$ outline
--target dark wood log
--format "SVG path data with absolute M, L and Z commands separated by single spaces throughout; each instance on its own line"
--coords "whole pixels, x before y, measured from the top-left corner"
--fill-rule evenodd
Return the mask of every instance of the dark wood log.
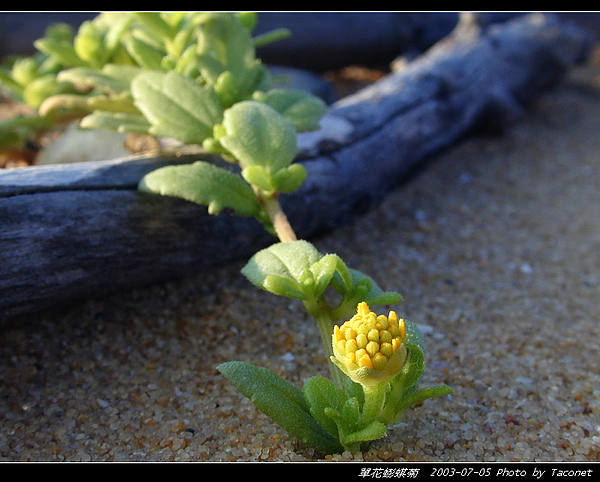
M 376 206 L 416 168 L 481 125 L 504 129 L 521 116 L 530 102 L 557 83 L 568 70 L 586 58 L 590 39 L 575 27 L 561 23 L 551 16 L 524 16 L 505 24 L 492 26 L 480 35 L 465 27 L 420 58 L 360 92 L 334 104 L 323 120 L 323 129 L 298 136 L 301 149 L 298 159 L 308 168 L 309 176 L 300 190 L 282 198 L 283 205 L 300 237 L 307 238 L 334 229 Z M 248 255 L 274 241 L 253 219 L 226 214 L 208 216 L 205 208 L 181 200 L 138 193 L 135 186 L 144 174 L 163 165 L 194 160 L 202 156 L 160 157 L 10 169 L 0 172 L 0 318 L 7 319 L 87 296 L 102 294 L 194 274 Z

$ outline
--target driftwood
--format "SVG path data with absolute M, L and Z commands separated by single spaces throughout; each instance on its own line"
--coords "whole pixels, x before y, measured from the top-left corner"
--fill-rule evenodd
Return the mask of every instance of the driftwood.
M 479 36 L 468 28 L 461 28 L 425 55 L 360 92 L 332 105 L 319 131 L 299 135 L 299 161 L 304 163 L 310 175 L 300 190 L 281 199 L 298 236 L 306 238 L 334 229 L 374 207 L 418 166 L 483 124 L 503 129 L 524 113 L 524 108 L 542 92 L 555 85 L 570 68 L 584 60 L 589 46 L 588 37 L 576 28 L 561 23 L 551 16 L 524 16 L 510 22 L 492 26 Z M 0 172 L 0 318 L 7 319 L 80 298 L 194 274 L 249 255 L 274 241 L 253 219 L 224 214 L 209 216 L 205 208 L 185 201 L 139 193 L 135 188 L 142 175 L 167 163 L 192 161 L 203 155 L 168 158 L 147 158 L 11 169 Z

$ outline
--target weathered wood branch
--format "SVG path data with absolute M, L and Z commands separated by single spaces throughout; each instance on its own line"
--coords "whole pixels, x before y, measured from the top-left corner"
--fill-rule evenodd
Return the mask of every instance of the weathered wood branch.
M 485 123 L 504 129 L 522 114 L 527 104 L 556 83 L 571 67 L 584 60 L 589 44 L 586 34 L 549 16 L 525 16 L 506 24 L 492 26 L 479 36 L 464 28 L 422 57 L 362 91 L 334 104 L 324 119 L 322 130 L 299 135 L 301 150 L 297 160 L 308 168 L 308 179 L 299 191 L 283 197 L 282 203 L 299 237 L 308 238 L 348 222 L 374 207 L 422 163 Z M 173 158 L 147 158 L 12 169 L 0 172 L 0 319 L 6 319 L 79 298 L 194 274 L 248 255 L 274 241 L 253 219 L 224 214 L 209 216 L 204 207 L 176 199 L 138 193 L 135 186 L 145 173 L 172 162 L 190 162 L 200 156 L 185 156 Z

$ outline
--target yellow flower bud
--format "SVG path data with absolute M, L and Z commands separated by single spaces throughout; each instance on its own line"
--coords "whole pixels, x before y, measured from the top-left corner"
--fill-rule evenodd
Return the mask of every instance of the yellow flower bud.
M 403 367 L 407 356 L 407 350 L 404 343 L 406 339 L 406 331 L 404 319 L 399 319 L 394 311 L 390 311 L 388 316 L 378 315 L 371 311 L 367 303 L 362 302 L 358 304 L 356 315 L 340 326 L 334 326 L 332 340 L 333 356 L 332 361 L 347 375 L 354 381 L 365 386 L 374 386 L 387 381 L 394 377 Z

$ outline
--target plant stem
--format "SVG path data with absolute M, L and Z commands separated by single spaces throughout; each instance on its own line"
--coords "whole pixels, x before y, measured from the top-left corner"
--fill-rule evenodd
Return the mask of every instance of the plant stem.
M 322 342 L 328 361 L 331 376 L 334 382 L 340 387 L 344 387 L 343 373 L 329 360 L 333 354 L 331 343 L 332 332 L 334 323 L 329 312 L 328 307 L 316 300 L 312 303 L 305 302 L 305 307 L 307 311 L 316 321 Z M 280 205 L 277 195 L 267 197 L 259 196 L 264 209 L 280 241 L 285 242 L 291 242 L 298 239 L 294 231 Z
M 387 389 L 386 383 L 380 384 L 374 387 L 363 386 L 364 394 L 365 397 L 361 422 L 362 428 L 367 426 L 379 418 L 383 405 Z
M 322 341 L 323 348 L 327 357 L 329 367 L 332 380 L 339 387 L 344 387 L 343 378 L 344 376 L 338 367 L 330 361 L 330 357 L 334 355 L 331 343 L 332 337 L 332 333 L 334 322 L 331 317 L 328 307 L 322 298 L 314 300 L 305 300 L 303 303 L 308 314 L 314 318 Z
M 282 209 L 278 199 L 276 195 L 268 197 L 262 197 L 261 200 L 265 211 L 280 241 L 287 242 L 296 241 L 297 237 L 286 216 Z

